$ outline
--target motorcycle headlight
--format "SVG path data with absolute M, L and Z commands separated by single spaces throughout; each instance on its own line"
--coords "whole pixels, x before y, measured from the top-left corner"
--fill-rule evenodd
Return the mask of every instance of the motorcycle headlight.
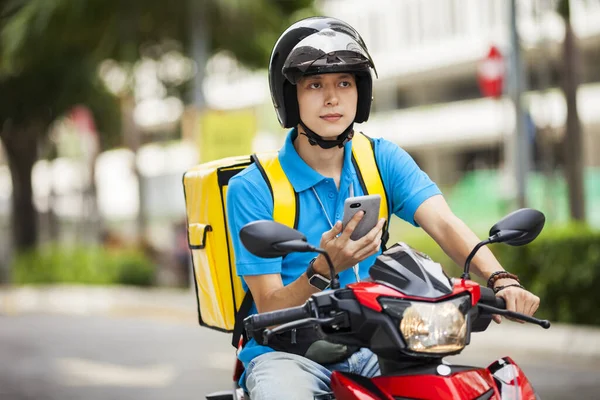
M 456 352 L 464 348 L 466 344 L 467 328 L 466 313 L 471 305 L 469 295 L 460 297 L 437 303 L 421 302 L 389 299 L 380 299 L 382 306 L 386 312 L 400 321 L 399 328 L 409 350 L 422 353 L 432 353 L 439 354 Z

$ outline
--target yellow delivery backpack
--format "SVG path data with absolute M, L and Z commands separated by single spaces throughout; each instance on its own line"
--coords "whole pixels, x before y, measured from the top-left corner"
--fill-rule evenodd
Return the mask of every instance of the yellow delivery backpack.
M 237 276 L 231 234 L 228 230 L 226 210 L 226 197 L 229 180 L 235 175 L 255 162 L 270 189 L 274 200 L 273 220 L 296 229 L 298 220 L 298 197 L 280 165 L 277 151 L 243 156 L 226 158 L 201 164 L 187 171 L 183 176 L 183 180 L 188 228 L 188 242 L 192 257 L 199 318 L 200 325 L 226 332 L 234 332 L 232 343 L 236 348 L 243 331 L 243 320 L 248 314 L 253 302 L 251 292 L 245 293 L 242 287 L 241 278 Z M 362 133 L 355 135 L 352 141 L 352 160 L 359 174 L 359 180 L 365 194 L 380 194 L 382 198 L 380 216 L 389 220 L 387 197 L 375 159 L 372 140 Z M 387 240 L 387 223 L 383 243 Z

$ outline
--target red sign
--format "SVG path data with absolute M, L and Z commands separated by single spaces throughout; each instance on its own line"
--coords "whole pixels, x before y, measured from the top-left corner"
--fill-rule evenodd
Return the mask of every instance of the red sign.
M 493 97 L 497 98 L 501 96 L 503 91 L 504 78 L 505 74 L 505 64 L 504 59 L 497 47 L 493 46 L 492 45 L 486 57 L 479 63 L 477 73 L 477 78 L 482 95 L 486 97 Z

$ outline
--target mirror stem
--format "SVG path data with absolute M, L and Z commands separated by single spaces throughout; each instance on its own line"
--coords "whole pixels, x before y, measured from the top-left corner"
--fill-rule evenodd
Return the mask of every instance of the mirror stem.
M 483 241 L 479 243 L 478 243 L 468 256 L 465 262 L 464 272 L 461 277 L 461 279 L 466 280 L 470 280 L 470 276 L 469 272 L 470 264 L 475 255 L 480 248 L 490 243 L 491 243 L 490 239 L 487 239 Z
M 325 250 L 319 248 L 315 248 L 314 251 L 324 256 L 328 264 L 330 273 L 331 280 L 330 281 L 330 288 L 333 289 L 337 289 L 340 287 L 339 280 L 336 273 L 335 274 L 335 269 L 329 255 L 328 254 Z

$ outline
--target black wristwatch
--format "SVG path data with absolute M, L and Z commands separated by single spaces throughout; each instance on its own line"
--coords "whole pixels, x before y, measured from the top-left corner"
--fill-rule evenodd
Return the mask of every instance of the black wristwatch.
M 324 290 L 330 287 L 330 279 L 327 278 L 319 274 L 313 269 L 313 265 L 316 259 L 315 256 L 310 262 L 306 271 L 307 278 L 310 285 L 320 290 Z

